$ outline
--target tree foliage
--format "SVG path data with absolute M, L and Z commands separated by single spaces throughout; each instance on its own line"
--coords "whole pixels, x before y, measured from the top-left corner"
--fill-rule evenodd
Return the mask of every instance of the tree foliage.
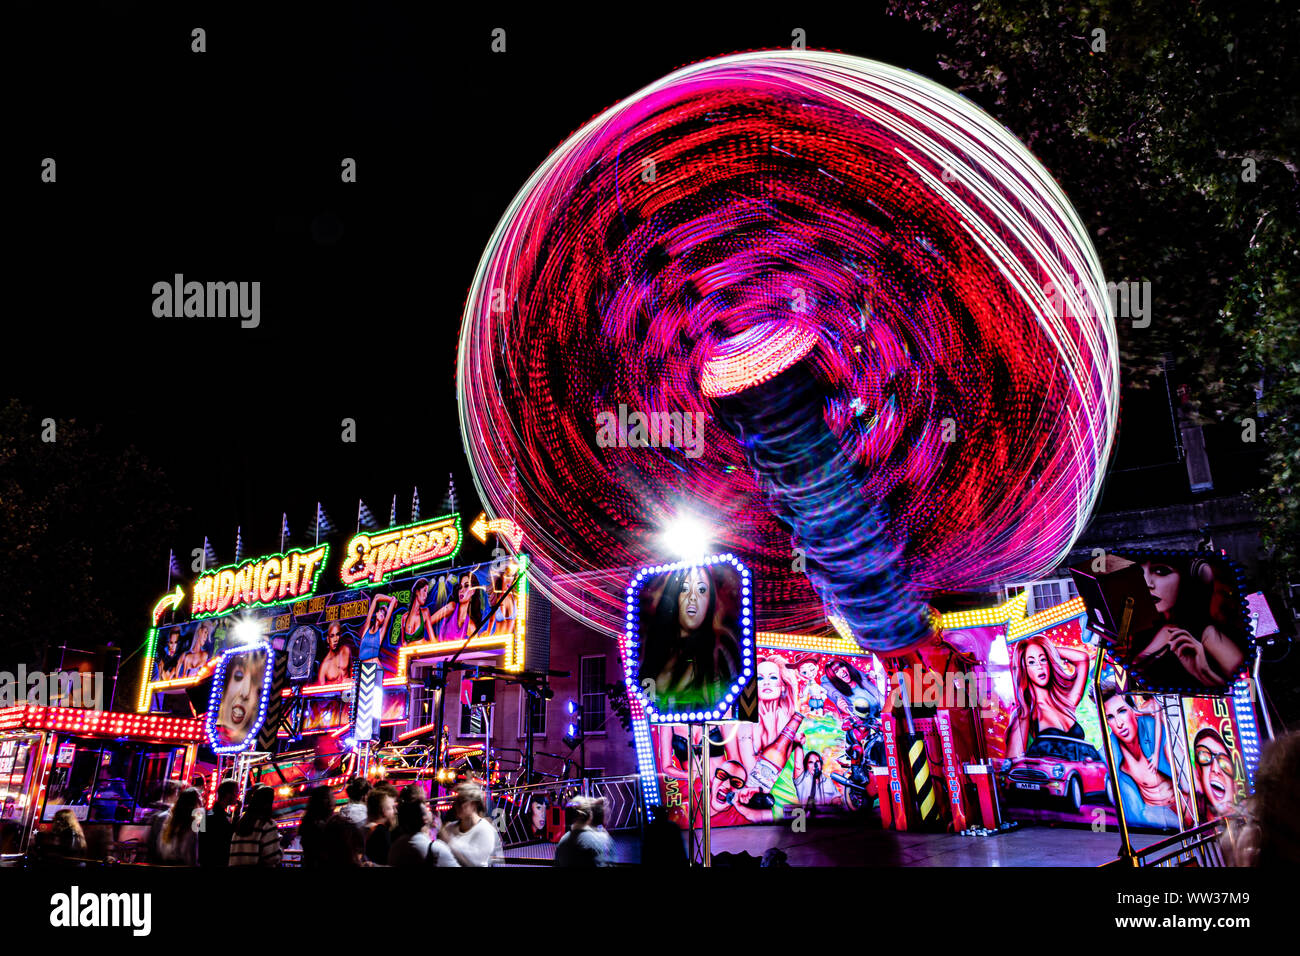
M 891 12 L 938 34 L 947 53 L 939 64 L 957 78 L 956 89 L 980 103 L 1028 145 L 1054 175 L 1093 233 L 1108 279 L 1151 282 L 1154 302 L 1149 329 L 1119 322 L 1124 378 L 1130 387 L 1153 383 L 1165 354 L 1173 355 L 1175 382 L 1189 385 L 1201 421 L 1249 435 L 1245 420 L 1253 419 L 1266 462 L 1252 496 L 1264 525 L 1275 574 L 1297 578 L 1300 509 L 1293 495 L 1300 452 L 1300 305 L 1291 282 L 1300 271 L 1300 137 L 1300 66 L 1296 56 L 1300 8 L 1289 2 L 1098 2 L 1082 5 L 1016 0 L 891 0 Z
M 88 650 L 111 642 L 128 655 L 138 648 L 148 626 L 147 609 L 164 588 L 168 552 L 166 542 L 174 536 L 177 514 L 166 480 L 135 449 L 118 445 L 99 428 L 89 429 L 72 420 L 54 421 L 52 442 L 44 419 L 14 399 L 0 406 L 0 552 L 5 555 L 4 575 L 0 575 L 0 663 L 7 669 L 20 662 L 40 667 L 45 647 L 69 646 Z

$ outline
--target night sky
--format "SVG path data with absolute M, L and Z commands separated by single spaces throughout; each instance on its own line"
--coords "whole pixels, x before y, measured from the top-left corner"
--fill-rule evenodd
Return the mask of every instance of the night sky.
M 467 520 L 478 508 L 459 433 L 453 380 L 461 310 L 480 252 L 510 199 L 546 154 L 586 120 L 629 93 L 688 62 L 739 50 L 789 45 L 792 26 L 807 30 L 809 44 L 882 59 L 945 82 L 926 33 L 879 15 L 761 22 L 758 18 L 638 15 L 635 33 L 602 18 L 549 15 L 421 19 L 373 5 L 331 19 L 156 15 L 137 5 L 104 3 L 76 18 L 27 11 L 11 28 L 11 144 L 4 158 L 12 194 L 8 390 L 37 414 L 101 424 L 113 440 L 139 448 L 168 479 L 177 504 L 189 509 L 173 547 L 184 557 L 209 535 L 220 558 L 231 561 L 236 526 L 242 526 L 246 555 L 277 550 L 281 512 L 301 534 L 320 499 L 341 530 L 353 522 L 359 495 L 384 524 L 393 493 L 403 522 L 418 483 L 425 517 L 435 514 L 453 472 Z M 262 326 L 243 330 L 235 320 L 157 319 L 152 314 L 152 285 L 179 273 L 194 281 L 262 281 Z M 1158 396 L 1125 408 L 1123 447 L 1158 456 L 1169 437 L 1168 408 Z M 49 154 L 59 162 L 56 186 L 39 182 L 40 161 Z M 358 183 L 339 182 L 342 157 L 358 160 Z M 507 55 L 490 53 L 490 32 L 507 27 Z M 192 27 L 206 27 L 208 53 L 190 53 Z M 166 554 L 140 574 L 162 588 Z M 356 444 L 339 441 L 345 416 L 356 420 Z

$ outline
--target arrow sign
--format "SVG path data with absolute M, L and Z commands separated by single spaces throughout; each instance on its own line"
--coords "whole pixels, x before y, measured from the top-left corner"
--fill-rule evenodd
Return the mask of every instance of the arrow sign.
M 481 512 L 470 527 L 471 532 L 480 542 L 486 543 L 487 533 L 494 533 L 506 538 L 516 552 L 521 550 L 523 531 L 513 520 L 503 518 L 488 520 L 485 513 Z
M 756 680 L 751 679 L 742 689 L 736 703 L 736 719 L 743 722 L 758 722 L 758 701 Z
M 182 587 L 178 584 L 173 592 L 167 594 L 153 607 L 153 621 L 155 626 L 160 619 L 164 611 L 170 608 L 178 607 L 185 597 Z

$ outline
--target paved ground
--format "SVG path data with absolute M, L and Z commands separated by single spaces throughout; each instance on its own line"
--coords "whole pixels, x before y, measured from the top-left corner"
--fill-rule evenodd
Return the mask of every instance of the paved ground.
M 1114 860 L 1119 850 L 1119 836 L 1115 831 L 1095 833 L 1090 830 L 1028 824 L 992 837 L 967 837 L 947 834 L 901 833 L 812 821 L 804 833 L 794 833 L 788 826 L 764 825 L 717 829 L 711 833 L 713 854 L 746 852 L 759 858 L 772 846 L 784 851 L 791 866 L 1083 866 L 1092 867 Z M 617 834 L 615 838 L 617 863 L 637 863 L 641 854 L 638 836 Z M 509 849 L 507 857 L 533 860 L 544 866 L 553 855 L 553 846 L 547 845 Z M 1134 834 L 1133 843 L 1137 849 L 1159 840 L 1159 836 Z

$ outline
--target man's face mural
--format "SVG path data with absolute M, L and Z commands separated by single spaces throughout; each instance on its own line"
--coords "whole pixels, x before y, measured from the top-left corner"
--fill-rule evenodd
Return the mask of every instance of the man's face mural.
M 1136 739 L 1138 734 L 1137 717 L 1136 713 L 1123 696 L 1117 695 L 1106 700 L 1105 705 L 1106 720 L 1109 728 L 1121 742 L 1128 743 Z
M 1218 816 L 1232 812 L 1235 794 L 1235 771 L 1230 753 L 1217 737 L 1206 735 L 1195 746 L 1195 759 L 1202 792 Z

